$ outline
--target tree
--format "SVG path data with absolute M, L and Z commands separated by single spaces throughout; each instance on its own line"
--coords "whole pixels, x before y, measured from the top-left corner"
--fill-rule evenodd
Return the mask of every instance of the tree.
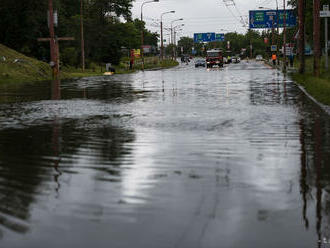
M 187 37 L 181 37 L 179 41 L 178 42 L 178 48 L 183 47 L 183 52 L 186 54 L 191 54 L 192 50 L 192 49 L 194 46 L 194 42 L 193 38 Z M 181 52 L 181 49 L 178 50 Z

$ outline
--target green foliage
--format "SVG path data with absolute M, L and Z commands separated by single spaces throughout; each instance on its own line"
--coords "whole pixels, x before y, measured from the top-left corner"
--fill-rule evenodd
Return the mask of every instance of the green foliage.
M 98 62 L 110 62 L 114 64 L 118 64 L 120 60 L 122 47 L 130 48 L 139 48 L 141 44 L 141 30 L 144 30 L 145 40 L 145 44 L 152 45 L 157 45 L 158 35 L 145 29 L 145 23 L 138 20 L 132 21 L 131 14 L 132 0 L 83 0 L 84 22 L 85 54 L 86 59 Z M 49 33 L 47 25 L 47 19 L 48 1 L 42 0 L 26 0 L 22 1 L 2 0 L 0 7 L 0 14 L 1 18 L 0 27 L 0 42 L 27 55 L 49 61 L 49 42 L 37 42 L 37 38 L 42 37 L 49 37 Z M 55 30 L 57 37 L 74 37 L 75 41 L 64 41 L 60 42 L 60 52 L 64 64 L 73 66 L 77 65 L 81 55 L 80 48 L 80 0 L 54 0 L 54 9 L 58 10 L 59 25 Z M 123 18 L 126 22 L 122 22 Z
M 306 40 L 311 46 L 313 43 L 313 1 L 309 0 L 305 0 L 305 11 L 304 9 L 305 17 L 305 26 Z M 324 40 L 325 40 L 324 36 L 324 32 L 323 30 L 325 29 L 324 24 L 325 26 L 323 19 L 325 18 L 321 18 L 321 44 L 324 44 Z M 298 6 L 298 0 L 291 0 L 287 3 L 292 6 L 295 10 Z M 320 1 L 321 9 L 324 8 L 321 6 L 328 4 L 329 4 L 329 0 L 322 0 Z M 330 25 L 329 27 L 329 32 L 330 30 Z
M 33 81 L 46 80 L 51 78 L 51 70 L 48 64 L 39 61 L 28 57 L 0 44 L 0 83 L 9 82 L 13 82 L 18 80 L 21 81 Z
M 79 63 L 79 59 L 77 49 L 74 47 L 65 47 L 61 52 L 61 60 L 64 65 L 70 65 L 77 66 Z
M 183 47 L 183 53 L 186 54 L 191 54 L 192 50 L 192 47 L 194 47 L 194 40 L 192 38 L 188 37 L 181 37 L 181 38 L 178 42 L 178 46 L 179 48 Z M 179 49 L 179 55 L 181 55 L 181 49 Z

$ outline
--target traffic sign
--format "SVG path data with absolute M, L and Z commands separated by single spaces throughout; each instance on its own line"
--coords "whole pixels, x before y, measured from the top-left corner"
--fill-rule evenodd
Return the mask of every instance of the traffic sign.
M 320 16 L 321 18 L 325 18 L 330 17 L 330 11 L 328 10 L 322 10 L 324 11 L 320 11 Z
M 271 51 L 273 52 L 277 51 L 277 45 L 271 45 Z
M 288 9 L 290 10 L 278 10 L 253 10 L 249 11 L 249 28 L 254 29 L 258 29 L 282 27 L 284 26 L 284 13 L 286 13 L 286 27 L 292 27 L 296 26 L 297 20 L 296 15 L 292 9 Z
M 208 42 L 215 41 L 215 37 L 216 37 L 215 33 L 195 33 L 194 36 L 194 41 L 195 43 L 204 42 Z
M 224 41 L 225 39 L 225 34 L 223 33 L 218 33 L 220 34 L 216 34 L 215 37 L 215 41 Z

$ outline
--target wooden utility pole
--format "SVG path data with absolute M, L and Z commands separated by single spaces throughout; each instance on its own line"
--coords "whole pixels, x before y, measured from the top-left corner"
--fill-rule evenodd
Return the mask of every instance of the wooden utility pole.
M 83 0 L 80 0 L 80 25 L 81 31 L 80 29 L 81 37 L 81 55 L 82 71 L 86 70 L 85 69 L 85 59 L 84 38 L 84 34 L 83 17 Z
M 49 22 L 48 24 L 49 26 L 50 40 L 50 45 L 51 61 L 51 65 L 53 68 L 53 77 L 57 77 L 59 70 L 59 66 L 57 53 L 58 49 L 56 47 L 57 44 L 55 39 L 54 24 L 53 4 L 53 0 L 49 0 L 48 2 L 49 14 L 49 19 L 48 17 Z
M 298 49 L 300 64 L 299 68 L 299 72 L 300 74 L 304 74 L 305 72 L 305 0 L 299 0 L 298 4 L 298 8 L 299 26 L 299 35 L 299 45 Z
M 59 66 L 60 63 L 59 58 L 59 46 L 58 41 L 62 41 L 66 40 L 66 41 L 70 40 L 74 40 L 74 38 L 72 37 L 66 37 L 58 38 L 55 36 L 54 25 L 54 19 L 53 4 L 53 0 L 49 0 L 48 3 L 49 3 L 48 8 L 49 6 L 49 18 L 48 16 L 49 21 L 48 26 L 49 24 L 49 29 L 50 37 L 48 38 L 38 38 L 37 40 L 40 42 L 50 42 L 50 50 L 51 60 L 50 64 L 53 70 L 53 78 L 57 79 L 59 76 L 59 71 L 60 73 Z
M 283 22 L 283 71 L 286 72 L 286 60 L 287 62 L 286 57 L 286 2 L 287 1 L 283 0 L 284 11 Z
M 314 76 L 318 77 L 320 74 L 320 57 L 321 53 L 320 44 L 320 0 L 314 0 L 313 9 L 313 30 L 314 56 L 314 70 L 313 72 Z

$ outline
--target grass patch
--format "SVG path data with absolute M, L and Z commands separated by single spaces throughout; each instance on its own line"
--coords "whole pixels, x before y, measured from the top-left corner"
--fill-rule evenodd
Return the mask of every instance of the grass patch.
M 6 84 L 41 81 L 47 81 L 52 79 L 52 71 L 49 64 L 24 55 L 13 50 L 5 46 L 0 44 L 0 84 Z M 99 64 L 92 63 L 88 69 L 83 72 L 80 68 L 70 67 L 62 67 L 60 75 L 62 79 L 78 78 L 103 75 L 105 71 L 105 64 Z M 145 69 L 164 68 L 172 67 L 178 65 L 178 62 L 170 60 L 165 60 L 161 62 L 158 57 L 145 57 Z M 142 69 L 141 59 L 137 59 L 135 64 L 132 70 L 129 69 L 129 62 L 128 58 L 123 58 L 120 64 L 114 66 L 117 74 L 121 74 L 132 73 Z
M 0 83 L 5 83 L 3 82 L 9 83 L 21 81 L 38 81 L 47 80 L 51 79 L 52 73 L 50 68 L 48 64 L 26 56 L 15 51 L 7 47 L 0 44 Z
M 296 73 L 292 74 L 293 79 L 299 84 L 305 88 L 307 92 L 311 95 L 318 101 L 324 104 L 329 105 L 330 105 L 330 74 L 329 69 L 327 72 L 324 68 L 325 60 L 326 59 L 322 58 L 321 63 L 321 73 L 320 77 L 317 77 L 313 76 L 313 58 L 307 58 L 306 61 L 306 73 L 303 75 Z M 297 60 L 295 63 L 295 67 L 299 69 L 299 63 Z

